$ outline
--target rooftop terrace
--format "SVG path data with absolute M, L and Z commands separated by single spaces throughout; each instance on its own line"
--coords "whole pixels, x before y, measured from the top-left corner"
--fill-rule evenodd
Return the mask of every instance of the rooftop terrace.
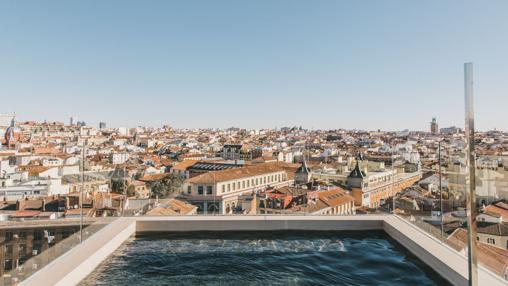
M 20 283 L 20 285 L 75 285 L 84 279 L 128 239 L 134 235 L 141 233 L 181 232 L 198 231 L 280 231 L 284 230 L 303 231 L 348 231 L 355 230 L 370 231 L 383 231 L 403 246 L 453 285 L 467 285 L 468 270 L 466 257 L 409 222 L 395 215 L 382 215 L 353 216 L 225 216 L 137 217 L 123 217 L 115 220 L 79 245 L 70 250 Z M 479 267 L 479 279 L 480 285 L 505 285 L 506 282 L 483 267 Z

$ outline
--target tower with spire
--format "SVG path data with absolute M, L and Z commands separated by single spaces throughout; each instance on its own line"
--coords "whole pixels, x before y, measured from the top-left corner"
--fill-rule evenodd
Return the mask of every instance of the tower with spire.
M 306 161 L 304 156 L 302 164 L 296 171 L 295 174 L 295 184 L 300 185 L 306 184 L 310 182 L 311 181 L 312 173 L 311 169 L 308 167 Z
M 347 180 L 347 184 L 352 187 L 355 188 L 361 188 L 363 183 L 364 178 L 368 175 L 363 171 L 362 172 L 361 167 L 360 165 L 363 160 L 364 159 L 363 154 L 359 153 L 356 157 L 356 165 L 355 167 L 348 176 Z
M 15 116 L 13 116 L 11 120 L 11 123 L 9 128 L 7 129 L 4 137 L 5 141 L 5 145 L 8 147 L 15 145 L 15 123 Z

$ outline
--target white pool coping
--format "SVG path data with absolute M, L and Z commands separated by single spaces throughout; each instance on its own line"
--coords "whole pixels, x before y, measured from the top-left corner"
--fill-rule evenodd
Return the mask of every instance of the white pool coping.
M 75 285 L 88 276 L 94 269 L 117 249 L 125 240 L 139 232 L 198 231 L 251 231 L 296 230 L 310 231 L 329 230 L 383 230 L 443 277 L 455 285 L 467 285 L 468 270 L 466 257 L 460 254 L 410 223 L 398 217 L 391 215 L 320 216 L 290 216 L 272 215 L 258 216 L 184 216 L 162 217 L 131 217 L 119 218 L 102 229 L 81 244 L 70 250 L 20 283 L 19 285 L 32 286 L 60 285 L 64 286 Z M 479 285 L 495 286 L 500 285 L 508 285 L 504 280 L 482 267 L 479 267 Z

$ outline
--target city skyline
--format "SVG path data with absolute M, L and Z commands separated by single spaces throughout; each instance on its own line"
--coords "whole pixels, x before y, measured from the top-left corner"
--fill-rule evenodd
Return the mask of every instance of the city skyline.
M 97 124 L 91 124 L 85 120 L 83 120 L 76 116 L 72 116 L 65 120 L 56 120 L 52 121 L 44 120 L 41 121 L 20 117 L 15 113 L 10 114 L 0 113 L 1 120 L 0 121 L 0 126 L 8 126 L 13 118 L 15 119 L 15 124 L 16 126 L 30 122 L 42 123 L 46 123 L 50 124 L 54 123 L 67 125 L 71 126 L 74 125 L 92 127 L 102 129 L 141 128 L 153 128 L 158 129 L 168 127 L 181 130 L 194 130 L 198 129 L 207 130 L 225 130 L 235 128 L 233 129 L 254 130 L 277 130 L 285 128 L 294 128 L 313 131 L 332 131 L 336 130 L 353 131 L 366 131 L 373 132 L 377 131 L 386 132 L 398 132 L 402 131 L 419 132 L 424 132 L 437 133 L 431 129 L 433 128 L 433 124 L 436 124 L 437 132 L 438 134 L 441 129 L 457 128 L 463 131 L 463 127 L 454 125 L 446 126 L 441 126 L 434 116 L 429 123 L 431 127 L 426 130 L 418 130 L 404 129 L 398 130 L 370 129 L 350 128 L 346 127 L 332 128 L 324 128 L 306 127 L 300 124 L 280 126 L 276 126 L 259 128 L 247 128 L 240 126 L 235 126 L 233 125 L 225 127 L 197 127 L 193 128 L 177 127 L 168 123 L 158 126 L 137 124 L 132 126 L 125 125 L 119 126 L 109 126 L 107 122 L 101 121 L 97 122 Z M 477 132 L 496 131 L 506 132 L 505 130 L 497 129 L 492 129 L 490 130 L 477 130 Z
M 286 1 L 264 1 L 248 4 L 229 1 L 154 2 L 146 6 L 131 1 L 96 3 L 55 1 L 48 3 L 29 3 L 3 2 L 0 6 L 0 23 L 4 43 L 0 48 L 0 91 L 1 113 L 17 113 L 20 120 L 67 121 L 71 115 L 96 127 L 102 120 L 110 126 L 161 126 L 167 123 L 179 128 L 224 128 L 235 126 L 252 129 L 300 125 L 309 129 L 428 130 L 429 119 L 436 116 L 441 127 L 464 125 L 463 62 L 475 62 L 476 125 L 478 130 L 508 129 L 503 108 L 506 104 L 508 61 L 506 57 L 508 24 L 504 20 L 508 4 L 500 1 L 490 7 L 474 1 L 431 1 L 415 4 L 398 1 L 366 3 Z

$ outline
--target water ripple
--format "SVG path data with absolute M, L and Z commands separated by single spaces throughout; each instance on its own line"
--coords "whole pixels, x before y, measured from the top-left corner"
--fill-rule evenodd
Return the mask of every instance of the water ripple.
M 166 234 L 154 236 L 142 236 L 128 241 L 80 284 L 81 286 L 96 285 L 207 285 L 389 285 L 450 285 L 428 267 L 383 233 L 321 232 L 302 233 L 294 232 L 274 232 L 270 233 L 190 233 Z

